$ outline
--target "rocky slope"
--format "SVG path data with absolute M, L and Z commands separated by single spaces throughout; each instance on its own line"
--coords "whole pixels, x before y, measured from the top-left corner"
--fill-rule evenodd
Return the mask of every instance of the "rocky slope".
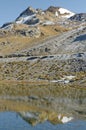
M 75 16 L 70 17 L 70 20 L 83 22 L 86 22 L 86 13 L 82 13 L 78 14 L 73 15 Z

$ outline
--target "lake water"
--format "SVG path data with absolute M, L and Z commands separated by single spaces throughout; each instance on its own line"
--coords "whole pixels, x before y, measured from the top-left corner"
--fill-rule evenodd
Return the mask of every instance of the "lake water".
M 0 115 L 0 130 L 86 130 L 86 121 L 81 120 L 77 120 L 73 122 L 65 123 L 67 124 L 62 124 L 54 125 L 47 121 L 43 123 L 39 124 L 35 126 L 32 126 L 28 123 L 23 120 L 17 113 L 13 112 L 1 112 Z
M 23 87 L 23 89 L 27 87 L 28 89 L 29 87 L 28 92 L 32 95 L 23 95 L 23 97 L 21 92 L 20 94 L 22 95 L 11 95 L 8 90 L 10 89 L 6 89 L 6 93 L 10 94 L 8 95 L 5 94 L 0 96 L 0 130 L 86 130 L 86 88 L 79 88 L 59 87 L 56 85 L 52 86 L 42 86 L 38 85 L 40 86 L 27 86 Z M 19 87 L 19 91 L 21 86 L 20 84 L 20 86 L 16 86 Z M 15 92 L 16 94 L 16 89 Z M 34 90 L 35 88 L 35 92 Z

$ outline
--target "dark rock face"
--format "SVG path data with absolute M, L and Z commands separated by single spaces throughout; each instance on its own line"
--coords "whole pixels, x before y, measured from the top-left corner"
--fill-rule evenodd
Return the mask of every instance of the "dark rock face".
M 77 21 L 81 21 L 85 22 L 86 20 L 86 13 L 79 13 L 81 14 L 76 14 L 70 18 L 70 20 Z
M 40 36 L 40 30 L 36 28 L 32 28 L 34 29 L 30 29 L 24 30 L 26 29 L 21 30 L 17 30 L 16 33 L 17 34 L 19 34 L 23 36 L 33 37 Z
M 29 20 L 26 21 L 25 24 L 30 25 L 34 25 L 40 22 L 40 20 L 34 17 L 33 19 Z
M 33 9 L 32 7 L 28 7 L 27 9 L 22 12 L 19 16 L 20 17 L 16 17 L 18 18 L 14 21 L 21 21 L 21 19 L 22 19 L 23 24 L 32 25 L 38 24 L 40 22 L 39 17 L 38 19 L 36 15 L 37 11 L 38 10 Z M 23 21 L 25 18 L 25 17 L 28 17 L 28 18 L 29 19 L 26 18 L 27 20 L 26 19 L 23 23 Z M 30 16 L 29 18 L 28 16 Z
M 21 13 L 19 17 L 21 17 L 25 15 L 28 15 L 26 16 L 31 15 L 32 15 L 37 11 L 31 7 L 29 7 Z
M 82 40 L 86 41 L 86 34 L 82 35 L 81 35 L 77 37 L 76 38 L 74 41 L 74 42 L 79 41 L 84 41 Z
M 61 7 L 57 7 L 51 6 L 45 11 L 48 11 L 54 13 Z
M 3 28 L 9 25 L 13 24 L 13 22 L 9 22 L 4 24 L 3 24 L 1 28 Z

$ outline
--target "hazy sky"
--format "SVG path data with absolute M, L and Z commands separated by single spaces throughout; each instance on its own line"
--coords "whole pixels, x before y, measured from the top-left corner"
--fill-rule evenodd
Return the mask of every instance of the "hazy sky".
M 85 12 L 86 14 L 86 0 L 0 0 L 0 26 L 4 23 L 12 21 L 17 17 L 18 17 L 19 14 L 29 6 L 31 6 L 35 8 L 40 8 L 45 9 L 50 6 L 50 5 L 63 7 L 70 10 L 74 12 L 80 13 L 81 12 Z

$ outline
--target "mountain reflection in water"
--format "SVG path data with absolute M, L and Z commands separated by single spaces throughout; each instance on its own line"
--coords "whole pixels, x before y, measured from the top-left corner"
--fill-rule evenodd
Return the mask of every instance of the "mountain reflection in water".
M 86 130 L 86 121 L 79 120 L 72 122 L 64 124 L 62 124 L 54 125 L 47 121 L 44 123 L 39 124 L 35 126 L 34 127 L 27 123 L 23 120 L 21 119 L 19 115 L 16 114 L 18 113 L 10 112 L 5 112 L 3 113 L 4 112 L 0 113 L 0 130 L 83 130 L 81 129 Z
M 38 86 L 36 88 L 34 87 L 35 90 L 33 92 L 33 85 L 32 87 L 31 85 L 32 89 L 30 92 L 32 92 L 31 95 L 25 96 L 8 95 L 0 96 L 0 112 L 1 110 L 0 117 L 0 130 L 5 130 L 5 127 L 11 126 L 8 129 L 14 130 L 14 128 L 19 130 L 19 129 L 23 130 L 25 128 L 24 130 L 27 130 L 29 128 L 33 130 L 43 129 L 45 127 L 50 130 L 53 129 L 53 130 L 58 128 L 59 130 L 68 129 L 72 130 L 76 129 L 77 130 L 81 130 L 81 127 L 83 127 L 83 130 L 85 130 L 86 128 L 86 89 L 81 87 L 82 88 L 60 87 L 59 87 L 56 85 L 48 87 L 50 86 L 44 87 L 46 86 L 39 86 L 42 89 L 38 89 Z M 44 93 L 42 90 L 50 90 Z M 40 90 L 38 93 L 36 89 Z M 41 91 L 42 91 L 42 94 L 40 96 Z M 79 124 L 79 129 L 78 127 Z M 35 127 L 30 127 L 33 126 Z

